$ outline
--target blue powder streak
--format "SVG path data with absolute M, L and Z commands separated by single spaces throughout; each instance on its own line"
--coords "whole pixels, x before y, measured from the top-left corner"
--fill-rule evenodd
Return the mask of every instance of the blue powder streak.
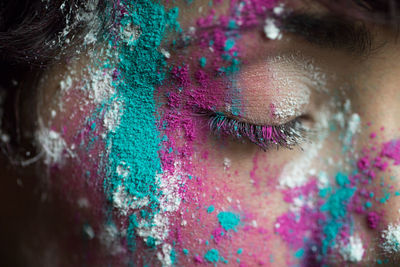
M 347 207 L 357 188 L 352 188 L 348 187 L 350 183 L 348 176 L 344 174 L 339 172 L 336 177 L 336 182 L 340 187 L 330 195 L 326 203 L 321 207 L 321 211 L 327 212 L 329 217 L 324 224 L 323 229 L 323 233 L 325 238 L 322 241 L 322 252 L 324 256 L 328 251 L 328 249 L 335 245 L 335 241 L 337 236 L 342 228 L 346 218 L 347 212 Z
M 140 30 L 140 35 L 133 46 L 111 36 L 110 42 L 115 44 L 118 49 L 119 55 L 117 68 L 120 74 L 118 80 L 113 82 L 117 94 L 115 98 L 121 101 L 123 110 L 120 123 L 113 132 L 109 132 L 106 139 L 107 145 L 110 149 L 106 163 L 106 178 L 104 182 L 105 191 L 109 199 L 113 200 L 113 193 L 122 185 L 128 197 L 134 196 L 139 199 L 148 198 L 151 208 L 145 218 L 150 219 L 158 212 L 159 192 L 159 183 L 156 179 L 156 175 L 162 173 L 161 163 L 158 153 L 160 149 L 160 134 L 155 116 L 156 111 L 154 97 L 154 91 L 157 86 L 161 85 L 165 77 L 164 68 L 166 64 L 164 56 L 159 51 L 159 46 L 167 31 L 171 29 L 180 30 L 179 24 L 175 21 L 178 15 L 178 9 L 174 8 L 167 13 L 162 5 L 148 0 L 122 0 L 121 2 L 127 13 L 121 21 L 121 29 L 128 25 L 136 25 Z M 136 216 L 130 218 L 127 235 L 129 247 L 134 248 L 134 232 L 137 225 Z M 116 169 L 123 167 L 127 174 L 123 178 Z M 106 68 L 110 69 L 109 65 L 105 64 Z M 150 247 L 153 242 L 149 242 Z

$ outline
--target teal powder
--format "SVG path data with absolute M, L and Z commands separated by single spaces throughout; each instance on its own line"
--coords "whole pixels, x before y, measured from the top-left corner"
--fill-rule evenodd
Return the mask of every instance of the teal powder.
M 324 223 L 323 230 L 324 238 L 322 242 L 322 253 L 325 254 L 327 253 L 328 249 L 335 245 L 335 240 L 341 229 L 344 223 L 347 213 L 347 207 L 349 202 L 353 196 L 355 192 L 356 188 L 349 188 L 350 182 L 347 175 L 339 172 L 336 176 L 336 181 L 339 186 L 329 197 L 326 203 L 321 206 L 321 211 L 326 212 L 329 214 L 327 221 Z
M 172 264 L 175 264 L 177 261 L 177 257 L 175 249 L 172 249 L 170 255 L 171 260 Z
M 217 263 L 219 260 L 219 254 L 218 250 L 214 249 L 210 249 L 212 250 L 208 250 L 204 256 L 205 257 L 203 258 L 209 262 L 213 263 Z
M 104 183 L 106 193 L 111 200 L 114 192 L 122 185 L 128 197 L 146 198 L 150 200 L 149 220 L 158 212 L 159 182 L 156 175 L 162 173 L 161 164 L 158 153 L 160 146 L 160 133 L 157 128 L 157 122 L 155 116 L 155 110 L 154 91 L 157 86 L 161 85 L 165 77 L 164 68 L 166 64 L 164 57 L 158 50 L 161 42 L 168 30 L 173 29 L 179 30 L 179 24 L 175 21 L 178 14 L 178 9 L 172 9 L 168 13 L 160 3 L 147 0 L 121 0 L 128 14 L 121 21 L 122 28 L 129 24 L 136 25 L 140 28 L 140 35 L 133 46 L 111 37 L 111 39 L 119 53 L 118 64 L 116 68 L 120 73 L 119 80 L 113 81 L 113 85 L 116 89 L 117 99 L 121 101 L 123 112 L 120 119 L 120 124 L 116 127 L 115 131 L 109 132 L 106 141 L 109 148 L 106 176 Z M 118 167 L 127 170 L 128 175 L 124 178 L 117 172 Z M 129 224 L 128 229 L 128 235 L 133 236 L 134 225 Z
M 232 30 L 232 29 L 236 29 L 237 28 L 236 21 L 232 19 L 231 19 L 228 24 L 228 28 Z
M 227 51 L 231 50 L 235 45 L 235 40 L 231 39 L 227 39 L 225 42 L 224 50 Z
M 132 252 L 136 250 L 136 241 L 135 228 L 139 225 L 135 214 L 134 214 L 129 217 L 129 223 L 127 231 L 127 244 L 130 251 Z
M 199 61 L 201 67 L 204 68 L 205 66 L 207 61 L 205 57 L 201 57 Z
M 147 239 L 146 244 L 149 248 L 155 248 L 156 244 L 155 243 L 156 240 L 152 237 L 150 235 Z
M 237 231 L 236 227 L 240 222 L 240 216 L 231 212 L 220 212 L 217 216 L 218 220 L 220 224 L 223 228 L 225 231 L 232 230 Z
M 242 254 L 243 250 L 244 249 L 240 248 L 237 250 L 237 254 L 240 254 L 238 255 Z
M 298 258 L 302 258 L 304 255 L 304 250 L 305 249 L 301 248 L 295 252 L 295 257 Z
M 212 205 L 210 205 L 207 209 L 207 213 L 212 213 L 215 209 L 216 208 Z
M 189 254 L 189 250 L 188 249 L 184 249 L 182 250 L 185 255 L 188 255 Z

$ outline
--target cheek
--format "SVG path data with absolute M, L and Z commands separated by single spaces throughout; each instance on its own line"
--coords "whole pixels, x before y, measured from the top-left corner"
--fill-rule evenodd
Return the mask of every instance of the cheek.
M 104 120 L 104 114 L 98 114 L 98 106 L 78 87 L 73 87 L 68 90 L 56 101 L 51 105 L 40 108 L 42 114 L 36 136 L 37 141 L 41 147 L 46 171 L 42 171 L 42 176 L 48 176 L 44 180 L 49 182 L 50 193 L 70 203 L 70 213 L 83 219 L 96 215 L 89 220 L 94 222 L 101 217 L 99 211 L 104 207 L 106 200 L 102 189 L 105 175 L 101 167 L 104 163 L 104 158 L 107 147 L 104 139 L 106 131 Z M 95 211 L 94 214 L 88 210 Z

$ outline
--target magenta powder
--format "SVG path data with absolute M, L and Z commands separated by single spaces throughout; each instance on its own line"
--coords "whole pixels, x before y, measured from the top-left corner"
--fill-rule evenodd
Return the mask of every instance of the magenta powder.
M 367 216 L 367 223 L 370 229 L 376 229 L 380 221 L 381 217 L 378 213 L 374 212 L 369 212 Z
M 383 144 L 383 148 L 381 154 L 383 156 L 394 160 L 394 165 L 399 165 L 400 163 L 400 140 L 393 140 Z

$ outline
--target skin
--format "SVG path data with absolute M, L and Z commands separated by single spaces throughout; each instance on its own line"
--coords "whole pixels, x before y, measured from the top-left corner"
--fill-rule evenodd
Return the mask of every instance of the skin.
M 292 248 L 273 232 L 277 218 L 288 212 L 290 205 L 284 201 L 284 189 L 278 186 L 286 166 L 292 163 L 299 165 L 313 145 L 319 142 L 321 149 L 306 168 L 325 171 L 332 183 L 337 171 L 351 171 L 363 148 L 399 137 L 398 116 L 400 109 L 398 102 L 399 96 L 400 51 L 395 32 L 384 26 L 366 24 L 374 36 L 372 53 L 365 57 L 352 54 L 347 51 L 318 47 L 293 34 L 286 34 L 280 41 L 268 41 L 256 30 L 244 33 L 239 42 L 246 62 L 237 79 L 242 91 L 244 120 L 257 124 L 284 123 L 294 118 L 288 117 L 278 119 L 271 117 L 268 103 L 278 102 L 288 89 L 284 87 L 278 94 L 271 89 L 274 85 L 263 71 L 265 63 L 282 71 L 284 76 L 293 66 L 276 66 L 267 59 L 279 54 L 288 55 L 298 50 L 304 57 L 313 59 L 315 65 L 328 77 L 323 91 L 312 88 L 309 104 L 300 107 L 303 122 L 311 128 L 316 128 L 316 134 L 310 137 L 310 144 L 304 144 L 304 149 L 270 149 L 265 152 L 250 142 L 242 143 L 235 140 L 221 140 L 208 133 L 199 136 L 194 140 L 191 170 L 193 176 L 200 177 L 198 181 L 188 181 L 186 201 L 181 203 L 179 210 L 169 214 L 172 234 L 179 228 L 180 240 L 171 234 L 167 242 L 177 241 L 176 250 L 188 249 L 191 257 L 179 256 L 178 266 L 192 266 L 194 254 L 204 255 L 207 249 L 218 248 L 220 254 L 229 259 L 229 265 L 237 266 L 235 252 L 242 247 L 240 261 L 251 267 L 263 263 L 269 266 L 290 266 L 302 261 L 294 257 Z M 77 135 L 85 126 L 85 119 L 94 112 L 96 105 L 89 95 L 80 89 L 88 78 L 87 67 L 95 65 L 90 57 L 76 57 L 67 64 L 57 64 L 46 70 L 36 89 L 36 95 L 24 109 L 27 114 L 36 113 L 39 123 L 60 133 L 65 127 L 63 138 L 71 152 L 63 153 L 63 163 L 51 169 L 42 159 L 31 166 L 15 170 L 5 158 L 0 162 L 5 174 L 1 191 L 2 203 L 14 203 L 4 206 L 6 220 L 1 220 L 3 228 L 9 229 L 4 235 L 15 254 L 23 258 L 17 264 L 35 266 L 53 265 L 70 266 L 86 262 L 94 266 L 108 262 L 115 265 L 126 265 L 129 260 L 142 265 L 144 258 L 148 259 L 151 265 L 159 265 L 154 250 L 147 249 L 138 237 L 138 252 L 133 253 L 126 251 L 112 253 L 113 249 L 101 240 L 110 203 L 105 200 L 101 178 L 85 180 L 85 169 L 98 167 L 105 145 L 101 140 L 94 142 L 93 149 L 88 153 L 77 146 Z M 400 201 L 392 196 L 385 205 L 376 205 L 372 208 L 382 214 L 382 223 L 375 231 L 367 227 L 365 216 L 353 215 L 356 232 L 362 238 L 366 253 L 358 266 L 374 265 L 383 254 L 395 267 L 397 255 L 384 255 L 379 246 L 381 231 L 390 223 L 397 223 Z M 210 238 L 211 233 L 219 226 L 217 216 L 219 211 L 234 211 L 241 214 L 241 225 L 218 244 L 213 243 Z M 346 132 L 346 126 L 341 127 L 333 116 L 342 113 L 345 121 L 349 121 L 351 114 L 357 113 L 361 119 L 361 125 L 347 152 L 343 152 L 344 140 L 339 136 Z M 181 5 L 181 25 L 184 30 L 193 25 L 194 17 L 203 17 L 208 11 L 207 1 L 196 1 L 192 6 Z M 168 63 L 174 66 L 186 61 L 190 66 L 196 66 L 197 58 L 191 56 L 196 48 L 188 48 L 188 51 L 173 53 Z M 384 183 L 390 183 L 395 189 L 400 187 L 398 180 L 391 180 L 389 176 L 397 176 L 399 168 L 391 165 L 390 171 L 377 173 L 377 177 L 384 177 Z M 329 12 L 315 3 L 297 2 L 294 9 L 308 7 L 318 13 Z M 74 70 L 72 87 L 64 92 L 60 90 L 60 82 Z M 90 225 L 96 235 L 92 238 L 81 233 L 85 225 Z M 328 120 L 335 124 L 339 130 L 331 131 L 321 126 Z M 379 187 L 381 180 L 377 179 L 364 188 L 369 191 Z M 116 216 L 117 226 L 122 228 L 127 222 L 127 217 Z M 216 8 L 217 14 L 226 14 L 227 5 L 223 4 Z M 172 90 L 168 81 L 161 87 L 159 92 Z M 329 266 L 344 265 L 339 256 Z M 346 113 L 343 106 L 348 99 L 352 108 Z M 216 210 L 210 214 L 206 208 L 213 204 Z M 377 132 L 377 137 L 371 142 L 370 132 Z M 162 104 L 159 109 L 160 114 L 169 108 Z M 178 131 L 172 134 L 178 138 L 184 134 Z M 230 159 L 230 166 L 223 165 L 226 158 Z M 203 6 L 203 14 L 197 13 L 199 6 Z M 270 263 L 269 255 L 273 255 L 274 262 Z M 154 98 L 163 103 L 164 97 Z M 318 141 L 322 135 L 327 135 L 322 141 Z M 180 227 L 182 221 L 186 221 L 186 226 Z M 101 46 L 92 49 L 100 52 Z M 258 79 L 249 79 L 253 74 Z M 205 240 L 209 241 L 211 245 L 205 245 Z

